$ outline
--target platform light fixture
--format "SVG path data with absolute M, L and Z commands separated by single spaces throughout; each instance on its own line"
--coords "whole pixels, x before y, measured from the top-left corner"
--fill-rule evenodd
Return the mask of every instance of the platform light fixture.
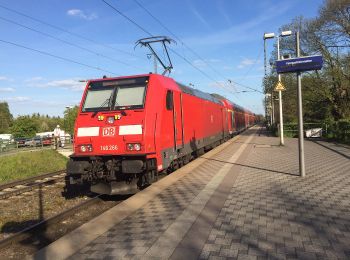
M 264 40 L 269 39 L 271 39 L 275 37 L 275 34 L 273 33 L 264 33 Z
M 291 36 L 292 35 L 292 31 L 288 30 L 289 31 L 282 31 L 280 36 L 284 37 L 287 36 Z

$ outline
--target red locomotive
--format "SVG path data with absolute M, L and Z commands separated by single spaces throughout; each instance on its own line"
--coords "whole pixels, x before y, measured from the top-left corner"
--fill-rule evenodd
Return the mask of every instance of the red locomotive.
M 76 122 L 74 136 L 75 136 L 74 151 L 67 165 L 66 189 L 74 189 L 75 185 L 88 184 L 93 192 L 108 194 L 119 194 L 133 192 L 136 188 L 140 189 L 152 183 L 160 171 L 173 170 L 187 163 L 194 157 L 199 155 L 223 142 L 254 123 L 254 114 L 242 108 L 218 95 L 205 93 L 176 82 L 171 78 L 156 74 L 141 75 L 93 80 L 88 82 L 80 105 L 80 109 Z

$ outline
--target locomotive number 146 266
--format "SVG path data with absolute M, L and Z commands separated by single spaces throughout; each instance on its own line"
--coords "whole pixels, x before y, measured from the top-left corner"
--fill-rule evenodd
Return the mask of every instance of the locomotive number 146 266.
M 109 151 L 118 150 L 118 146 L 116 145 L 101 145 L 100 148 L 101 151 Z

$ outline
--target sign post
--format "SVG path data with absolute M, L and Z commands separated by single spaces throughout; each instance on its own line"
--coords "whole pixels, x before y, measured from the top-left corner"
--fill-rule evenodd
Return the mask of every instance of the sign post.
M 306 176 L 305 171 L 304 148 L 304 144 L 303 121 L 302 100 L 301 77 L 301 72 L 306 71 L 313 70 L 317 70 L 321 69 L 323 64 L 323 60 L 322 56 L 318 55 L 314 56 L 300 57 L 300 39 L 299 32 L 296 32 L 296 47 L 297 57 L 289 59 L 281 60 L 276 60 L 276 67 L 277 73 L 284 73 L 297 72 L 297 79 L 298 113 L 298 131 L 299 139 L 298 137 L 299 155 L 299 170 L 301 178 Z
M 274 90 L 279 92 L 279 105 L 280 127 L 280 145 L 284 145 L 284 139 L 283 122 L 283 118 L 282 101 L 282 91 L 286 90 L 285 89 L 285 88 L 280 80 L 281 75 L 279 73 L 279 80 L 277 84 L 276 85 Z

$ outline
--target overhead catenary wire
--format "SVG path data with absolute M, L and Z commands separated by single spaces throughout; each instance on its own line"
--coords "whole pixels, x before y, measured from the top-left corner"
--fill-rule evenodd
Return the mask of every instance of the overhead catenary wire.
M 59 31 L 66 33 L 94 44 L 99 45 L 112 50 L 131 56 L 139 58 L 142 58 L 132 53 L 128 52 L 111 46 L 103 43 L 98 42 L 92 39 L 76 33 L 70 31 L 55 25 L 49 23 L 29 15 L 10 8 L 0 4 L 0 8 L 2 8 L 6 10 L 29 19 L 47 26 Z
M 153 37 L 153 35 L 148 31 L 137 23 L 132 19 L 127 16 L 122 12 L 118 9 L 106 1 L 105 0 L 101 0 L 112 9 L 118 13 L 123 17 L 133 24 L 141 30 L 150 36 Z
M 184 57 L 174 50 L 172 49 L 169 50 L 171 51 L 180 58 L 181 58 L 187 63 L 192 66 L 192 67 L 198 71 L 204 76 L 212 81 L 213 81 L 221 87 L 225 89 L 227 91 L 231 93 L 238 98 L 236 94 L 232 90 L 227 88 L 225 84 L 221 83 L 214 79 L 209 75 L 202 70 L 198 68 L 198 67 L 194 65 Z
M 125 62 L 105 55 L 94 51 L 90 49 L 71 42 L 64 40 L 52 35 L 38 30 L 33 28 L 17 22 L 0 16 L 0 19 L 7 22 L 18 26 L 37 33 L 53 39 L 66 44 L 85 51 L 98 56 L 109 60 L 115 62 L 119 63 L 132 68 L 141 69 L 141 70 L 144 68 L 140 68 L 133 65 L 131 65 Z
M 263 93 L 263 92 L 254 88 L 241 84 L 241 83 L 230 80 L 226 77 L 219 71 L 216 69 L 208 62 L 204 59 L 195 51 L 185 43 L 176 35 L 155 16 L 137 0 L 133 0 L 136 4 L 148 14 L 163 28 L 170 34 L 175 38 L 184 46 L 194 55 L 200 60 L 203 62 L 211 69 L 217 74 L 221 77 L 238 85 L 248 89 L 253 90 L 257 92 Z M 255 66 L 253 64 L 251 67 Z M 250 71 L 252 69 L 249 69 L 249 73 Z M 260 56 L 261 54 L 257 55 Z
M 108 73 L 115 76 L 121 76 L 116 73 L 99 67 L 98 67 L 84 63 L 68 58 L 60 56 L 44 51 L 36 49 L 13 42 L 1 39 L 0 38 L 0 42 L 4 43 L 18 47 L 38 53 L 58 59 L 68 62 L 80 65 L 86 67 L 96 70 Z
M 150 32 L 140 25 L 135 21 L 126 15 L 117 8 L 105 0 L 100 0 L 103 2 L 112 9 L 123 17 L 129 21 L 145 33 L 149 36 L 152 37 L 154 37 L 154 35 Z M 176 51 L 171 48 L 169 48 L 174 54 L 181 58 L 187 63 L 202 74 L 203 75 L 212 81 L 214 81 L 219 86 L 223 88 L 227 88 L 223 84 L 214 79 L 209 75 L 199 68 L 193 64 L 186 58 L 184 57 Z

